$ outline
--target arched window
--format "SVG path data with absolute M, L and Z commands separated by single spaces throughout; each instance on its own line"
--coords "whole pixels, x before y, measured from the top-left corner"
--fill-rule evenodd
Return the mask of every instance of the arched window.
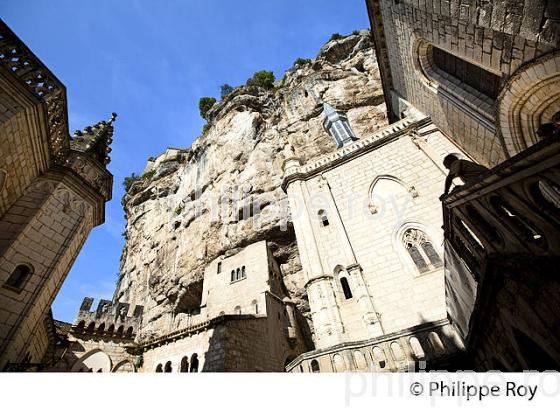
M 83 330 L 85 326 L 85 321 L 82 320 L 82 322 L 81 320 L 77 326 L 77 329 Z
M 320 367 L 318 361 L 314 359 L 314 360 L 311 361 L 311 370 L 313 373 L 317 373 L 320 372 Z
M 122 325 L 118 327 L 117 332 L 116 331 L 117 336 L 122 336 L 124 332 L 124 326 Z
M 237 315 L 241 315 L 241 308 L 240 306 L 236 306 L 234 309 L 234 313 Z
M 172 365 L 171 361 L 167 361 L 165 365 L 164 372 L 167 373 L 171 373 L 172 371 Z
M 496 99 L 500 90 L 500 77 L 480 67 L 451 54 L 440 48 L 432 46 L 432 52 L 433 62 L 435 66 L 463 84 L 470 86 L 475 90 L 494 100 Z
M 232 270 L 231 273 L 231 282 L 235 281 L 235 270 Z
M 246 276 L 245 266 L 242 266 L 241 271 L 241 278 L 245 278 Z
M 158 364 L 155 371 L 158 372 L 163 372 L 163 369 L 162 364 Z
M 340 282 L 344 295 L 345 299 L 350 299 L 353 297 L 348 281 L 346 277 L 342 277 L 340 278 Z
M 189 361 L 187 356 L 186 356 L 182 358 L 180 366 L 180 372 L 188 372 L 189 370 Z
M 320 210 L 318 213 L 319 220 L 321 225 L 322 226 L 324 227 L 329 226 L 329 222 L 328 217 L 325 210 Z
M 111 324 L 108 329 L 107 331 L 110 336 L 114 331 L 114 327 L 115 328 L 114 324 Z
M 102 323 L 102 324 L 98 326 L 97 331 L 99 333 L 103 333 L 105 329 L 105 323 Z
M 132 326 L 128 328 L 126 332 L 126 336 L 128 337 L 132 337 L 133 333 L 133 328 Z
M 438 93 L 444 94 L 463 109 L 471 112 L 475 115 L 480 114 L 494 123 L 495 114 L 494 105 L 500 89 L 501 77 L 482 67 L 465 60 L 431 44 L 420 38 L 415 44 L 416 56 L 414 63 L 417 70 L 421 73 L 421 77 L 426 85 Z M 490 126 L 489 120 L 482 123 Z
M 91 322 L 88 326 L 86 330 L 87 330 L 87 332 L 93 333 L 95 329 L 95 322 Z
M 16 267 L 6 281 L 6 285 L 17 290 L 21 290 L 27 280 L 33 272 L 32 268 L 30 266 L 21 264 Z
M 431 242 L 424 232 L 418 229 L 410 228 L 403 233 L 402 241 L 412 260 L 421 274 L 441 267 L 443 263 L 442 259 L 435 250 Z
M 237 268 L 236 271 L 236 280 L 238 280 L 242 277 L 241 276 L 240 268 Z
M 199 363 L 198 356 L 196 353 L 192 355 L 191 359 L 191 363 L 190 372 L 198 372 Z
M 259 309 L 258 304 L 256 300 L 254 300 L 250 303 L 253 305 L 254 309 L 254 313 L 257 314 L 259 313 Z

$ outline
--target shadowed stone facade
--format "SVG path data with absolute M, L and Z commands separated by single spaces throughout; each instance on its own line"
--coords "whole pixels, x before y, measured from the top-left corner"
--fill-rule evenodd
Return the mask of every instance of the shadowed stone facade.
M 90 127 L 79 137 L 71 138 L 68 131 L 65 87 L 33 54 L 4 23 L 0 21 L 0 136 L 0 168 L 2 176 L 0 186 L 0 369 L 9 370 L 45 367 L 43 360 L 53 341 L 52 319 L 49 315 L 50 307 L 78 253 L 92 228 L 104 221 L 104 203 L 111 199 L 112 175 L 106 170 L 115 116 Z

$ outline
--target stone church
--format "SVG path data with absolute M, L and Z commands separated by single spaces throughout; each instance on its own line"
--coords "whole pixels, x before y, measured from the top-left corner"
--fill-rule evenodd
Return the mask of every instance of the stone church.
M 209 110 L 209 128 L 188 148 L 170 148 L 148 161 L 142 177 L 129 179 L 123 202 L 127 221 L 120 273 L 113 299 L 95 302 L 86 296 L 73 325 L 55 320 L 48 312 L 54 298 L 89 230 L 103 221 L 103 203 L 110 199 L 112 178 L 106 170 L 115 117 L 68 136 L 64 87 L 3 23 L 1 27 L 2 134 L 0 168 L 0 230 L 2 341 L 0 367 L 6 370 L 98 372 L 169 372 L 264 371 L 313 372 L 449 370 L 558 370 L 560 366 L 560 288 L 555 274 L 560 252 L 560 49 L 560 10 L 550 2 L 366 0 L 371 28 L 329 40 L 313 60 L 296 63 L 270 91 L 255 86 L 240 86 Z M 467 186 L 455 178 L 453 191 L 440 199 L 448 171 L 442 161 L 449 153 L 490 168 Z

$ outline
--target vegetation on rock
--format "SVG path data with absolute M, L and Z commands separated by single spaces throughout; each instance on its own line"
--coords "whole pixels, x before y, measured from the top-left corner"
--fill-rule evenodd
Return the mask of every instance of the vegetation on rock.
M 254 86 L 261 87 L 265 89 L 269 90 L 274 88 L 275 77 L 273 72 L 271 71 L 262 70 L 255 73 L 252 78 L 248 79 L 246 84 L 249 86 Z
M 217 100 L 215 98 L 211 97 L 201 97 L 199 101 L 199 111 L 202 118 L 207 119 L 207 114 L 209 110 L 213 107 Z
M 222 99 L 223 99 L 229 94 L 234 91 L 234 87 L 226 83 L 226 84 L 221 85 L 220 90 L 220 94 Z

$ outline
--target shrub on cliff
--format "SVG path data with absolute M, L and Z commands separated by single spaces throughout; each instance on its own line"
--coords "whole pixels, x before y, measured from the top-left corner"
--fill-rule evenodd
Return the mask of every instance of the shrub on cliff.
M 234 91 L 234 87 L 228 84 L 223 84 L 220 89 L 221 91 L 221 97 L 222 99 L 226 97 L 229 94 Z
M 126 192 L 132 185 L 132 184 L 140 179 L 140 176 L 135 174 L 134 172 L 129 176 L 124 178 L 123 183 L 125 190 Z
M 329 41 L 338 40 L 343 38 L 343 36 L 341 34 L 337 33 L 333 33 Z
M 199 101 L 199 108 L 200 114 L 202 118 L 207 119 L 207 114 L 209 110 L 213 107 L 216 102 L 216 99 L 212 97 L 201 97 Z
M 311 59 L 307 59 L 299 58 L 294 62 L 294 66 L 298 67 L 307 64 L 311 63 Z
M 257 86 L 269 90 L 274 88 L 274 84 L 275 78 L 274 73 L 271 71 L 262 70 L 255 73 L 252 78 L 248 79 L 246 84 L 249 86 Z

